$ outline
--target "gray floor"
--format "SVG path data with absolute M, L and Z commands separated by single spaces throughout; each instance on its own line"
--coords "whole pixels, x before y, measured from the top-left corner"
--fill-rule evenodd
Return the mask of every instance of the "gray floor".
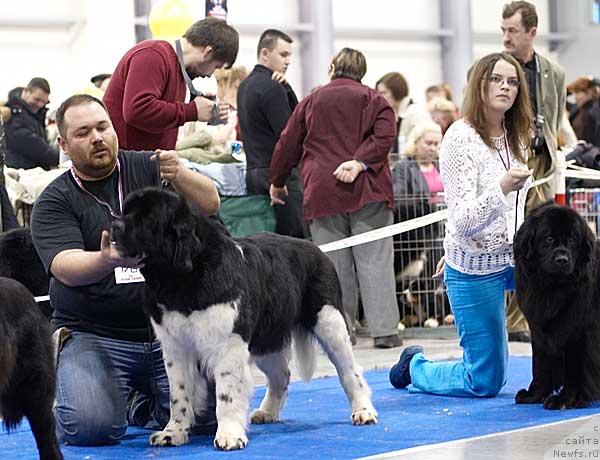
M 383 460 L 402 459 L 421 460 L 498 459 L 525 460 L 563 458 L 600 458 L 600 415 L 592 417 L 588 417 L 526 429 L 439 444 L 425 446 L 369 457 L 370 460 Z M 354 348 L 355 357 L 365 370 L 388 368 L 396 362 L 402 348 L 380 350 L 372 348 L 372 339 L 359 338 L 358 343 Z M 423 346 L 427 356 L 433 359 L 444 359 L 459 358 L 462 354 L 456 339 L 435 339 L 418 337 L 404 340 L 404 346 L 419 344 Z M 320 352 L 315 376 L 335 375 L 335 370 L 324 355 Z M 509 343 L 510 353 L 517 356 L 531 356 L 531 348 L 529 344 L 517 343 Z M 256 368 L 254 373 L 256 385 L 264 384 L 264 377 Z M 572 445 L 571 440 L 588 440 L 583 444 Z M 298 380 L 298 376 L 292 371 L 292 380 Z
M 503 459 L 520 460 L 548 459 L 561 458 L 600 458 L 598 447 L 600 440 L 600 415 L 596 415 L 525 429 L 426 446 L 417 447 L 375 456 L 365 457 L 359 460 L 389 460 L 400 459 L 423 460 L 485 460 L 490 459 L 499 460 Z

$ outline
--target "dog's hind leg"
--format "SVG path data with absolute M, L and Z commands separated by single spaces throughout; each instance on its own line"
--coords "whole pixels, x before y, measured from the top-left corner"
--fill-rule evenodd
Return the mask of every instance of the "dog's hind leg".
M 52 390 L 48 396 L 41 402 L 41 406 L 33 407 L 33 404 L 28 404 L 25 410 L 25 414 L 29 422 L 39 451 L 40 460 L 62 460 L 63 458 L 59 446 L 55 431 L 56 425 L 52 407 L 55 398 L 51 395 L 55 392 Z
M 224 344 L 223 351 L 214 369 L 214 374 L 216 390 L 216 412 L 218 427 L 214 442 L 215 447 L 220 450 L 234 450 L 243 449 L 246 445 L 248 440 L 246 431 L 249 403 L 253 390 L 253 381 L 250 369 L 250 355 L 247 344 L 240 335 L 233 333 Z
M 272 423 L 279 419 L 279 414 L 287 396 L 287 391 L 290 379 L 290 371 L 289 367 L 290 355 L 290 348 L 286 347 L 282 352 L 256 357 L 255 361 L 257 366 L 267 377 L 267 390 L 259 408 L 253 411 L 251 417 L 251 423 L 256 424 Z
M 312 330 L 329 358 L 336 368 L 341 384 L 351 405 L 352 417 L 352 423 L 359 425 L 377 423 L 377 413 L 372 404 L 370 388 L 363 376 L 362 370 L 355 360 L 353 354 L 349 335 L 341 312 L 332 306 L 326 304 L 317 315 L 317 322 Z

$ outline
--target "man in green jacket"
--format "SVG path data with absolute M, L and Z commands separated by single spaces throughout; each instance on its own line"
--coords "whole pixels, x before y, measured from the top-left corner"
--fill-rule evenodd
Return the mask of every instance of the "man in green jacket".
M 535 117 L 535 127 L 528 163 L 529 167 L 534 169 L 535 180 L 550 178 L 547 182 L 539 186 L 540 193 L 530 189 L 527 204 L 527 210 L 531 210 L 546 201 L 554 199 L 555 190 L 554 175 L 556 167 L 557 133 L 562 119 L 566 101 L 565 72 L 563 68 L 535 51 L 533 45 L 537 32 L 538 18 L 535 6 L 527 1 L 512 1 L 503 7 L 501 27 L 505 52 L 515 57 L 521 64 L 526 76 L 533 110 Z M 530 341 L 530 335 L 526 321 L 514 299 L 510 302 L 507 312 L 507 325 L 509 341 Z

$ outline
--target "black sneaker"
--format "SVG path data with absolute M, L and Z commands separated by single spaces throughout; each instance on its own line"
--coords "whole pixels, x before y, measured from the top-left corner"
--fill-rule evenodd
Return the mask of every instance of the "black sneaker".
M 374 348 L 386 349 L 398 347 L 402 345 L 403 341 L 401 337 L 397 333 L 392 335 L 384 336 L 374 338 Z
M 508 335 L 508 341 L 511 342 L 516 342 L 531 343 L 531 336 L 529 331 L 519 331 L 517 332 L 509 332 Z
M 418 345 L 413 345 L 405 348 L 400 355 L 399 360 L 390 370 L 389 377 L 391 384 L 396 388 L 405 388 L 411 383 L 410 368 L 410 363 L 412 359 L 417 353 L 423 353 L 423 348 Z

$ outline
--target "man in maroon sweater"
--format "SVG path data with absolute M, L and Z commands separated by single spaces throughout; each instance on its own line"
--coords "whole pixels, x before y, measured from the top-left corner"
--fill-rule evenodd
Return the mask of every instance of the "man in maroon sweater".
M 310 94 L 295 109 L 275 148 L 270 165 L 270 193 L 273 204 L 283 203 L 287 194 L 285 183 L 293 168 L 300 163 L 301 174 L 304 190 L 304 218 L 309 221 L 313 242 L 323 244 L 392 224 L 394 201 L 388 153 L 396 136 L 395 114 L 384 98 L 360 82 L 366 71 L 366 61 L 363 54 L 355 50 L 344 48 L 334 58 L 330 67 L 331 82 Z M 399 319 L 393 265 L 393 243 L 390 237 L 369 243 L 328 253 L 335 265 L 341 283 L 344 309 L 352 326 L 357 310 L 357 276 L 366 316 L 375 347 L 388 348 L 399 346 L 402 342 L 397 329 Z
M 189 121 L 209 121 L 213 115 L 215 101 L 193 94 L 191 102 L 185 103 L 186 84 L 180 63 L 180 57 L 190 79 L 210 76 L 216 68 L 229 67 L 234 63 L 238 53 L 239 39 L 237 31 L 223 21 L 213 18 L 207 18 L 192 25 L 176 43 L 159 40 L 149 40 L 141 42 L 128 51 L 117 65 L 103 99 L 118 136 L 121 148 L 129 150 L 149 150 L 160 149 L 173 150 L 176 144 L 178 127 Z M 218 104 L 219 118 L 226 119 L 228 112 L 228 105 Z

